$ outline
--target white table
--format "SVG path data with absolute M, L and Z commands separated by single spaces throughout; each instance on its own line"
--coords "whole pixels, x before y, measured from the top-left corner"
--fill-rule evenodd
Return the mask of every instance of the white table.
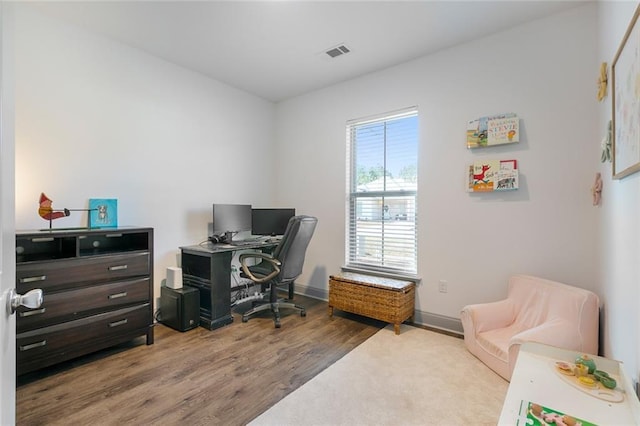
M 601 425 L 640 425 L 640 404 L 629 379 L 624 370 L 621 362 L 601 357 L 593 356 L 597 369 L 606 371 L 618 381 L 617 389 L 624 397 L 622 402 L 610 402 L 597 397 L 568 382 L 569 381 L 555 370 L 555 361 L 574 362 L 582 353 L 558 348 L 538 343 L 529 342 L 522 345 L 507 393 L 499 421 L 499 425 L 526 425 L 525 421 L 520 416 L 520 409 L 522 401 L 535 403 L 589 422 Z

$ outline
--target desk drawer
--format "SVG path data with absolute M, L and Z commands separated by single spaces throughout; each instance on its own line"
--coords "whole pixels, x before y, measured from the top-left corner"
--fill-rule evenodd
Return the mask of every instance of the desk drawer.
M 18 334 L 16 345 L 18 374 L 66 360 L 98 350 L 121 341 L 131 340 L 136 333 L 140 335 L 147 333 L 151 315 L 151 304 L 146 304 L 113 311 L 28 332 Z
M 150 275 L 150 261 L 148 252 L 136 252 L 134 253 L 86 258 L 66 259 L 18 264 L 16 269 L 17 291 L 22 294 L 34 288 L 42 288 L 45 292 L 82 286 L 90 283 L 139 276 Z
M 149 278 L 141 278 L 135 280 L 121 281 L 100 285 L 44 294 L 42 307 L 34 309 L 19 307 L 17 313 L 17 332 L 21 333 L 35 328 L 90 316 L 101 310 L 111 310 L 129 305 L 150 302 L 150 285 Z

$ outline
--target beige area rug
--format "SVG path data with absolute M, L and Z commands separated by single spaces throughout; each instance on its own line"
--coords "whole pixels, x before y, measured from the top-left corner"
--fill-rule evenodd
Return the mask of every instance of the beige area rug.
M 463 424 L 484 425 L 497 425 L 508 383 L 478 360 L 465 349 L 464 340 L 402 324 L 400 336 L 395 336 L 392 326 L 386 327 L 252 421 L 250 425 L 457 425 Z

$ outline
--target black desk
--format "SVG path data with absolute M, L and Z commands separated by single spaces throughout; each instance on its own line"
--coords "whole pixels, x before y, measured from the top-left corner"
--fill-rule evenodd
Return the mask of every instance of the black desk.
M 215 244 L 209 243 L 198 245 L 180 247 L 183 278 L 183 284 L 198 288 L 200 292 L 200 325 L 210 330 L 218 328 L 233 322 L 233 318 L 231 314 L 231 264 L 234 252 L 241 250 L 249 250 L 272 251 L 278 242 L 259 242 L 237 246 L 226 244 Z

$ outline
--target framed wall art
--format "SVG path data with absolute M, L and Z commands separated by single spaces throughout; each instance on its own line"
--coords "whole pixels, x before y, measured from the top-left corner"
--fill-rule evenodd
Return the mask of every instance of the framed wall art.
M 89 228 L 94 228 L 117 227 L 118 225 L 117 199 L 89 199 Z
M 613 179 L 621 179 L 640 170 L 640 24 L 638 24 L 638 18 L 640 11 L 640 4 L 636 10 L 613 61 L 611 74 L 612 82 L 612 106 L 613 110 L 612 129 L 613 164 L 612 171 Z

